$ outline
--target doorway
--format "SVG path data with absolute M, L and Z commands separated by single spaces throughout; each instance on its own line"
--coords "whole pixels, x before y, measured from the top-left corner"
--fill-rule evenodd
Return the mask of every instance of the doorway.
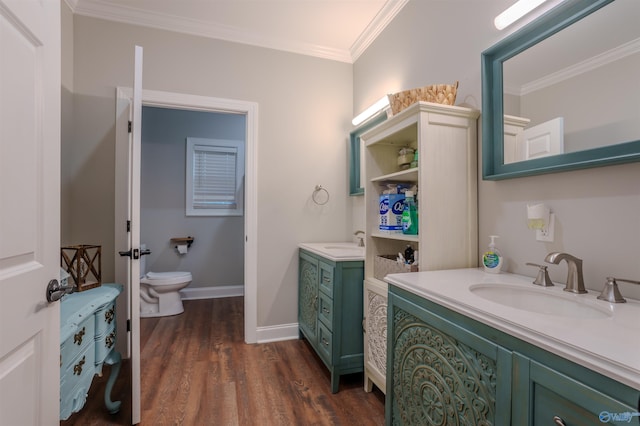
M 245 174 L 244 203 L 245 208 L 244 227 L 244 337 L 245 343 L 257 343 L 257 139 L 258 105 L 252 102 L 157 91 L 141 90 L 141 105 L 183 110 L 205 111 L 244 115 L 246 119 Z M 127 247 L 133 237 L 128 231 L 131 208 L 129 194 L 131 187 L 130 176 L 139 175 L 140 169 L 140 161 L 130 163 L 130 133 L 133 108 L 133 88 L 116 88 L 116 124 L 115 187 L 115 247 Z M 140 328 L 134 324 L 139 324 L 139 312 L 132 307 L 140 297 L 128 287 L 117 303 L 119 312 L 128 312 L 128 321 L 118 321 L 118 335 L 130 337 L 118 340 L 118 351 L 131 358 L 132 374 L 133 419 L 139 419 L 140 401 L 140 386 L 139 356 Z M 115 258 L 115 278 L 118 282 L 129 283 L 130 267 L 137 270 L 137 263 L 133 268 L 125 258 Z M 130 331 L 126 328 L 127 322 L 133 325 Z M 140 229 L 135 223 L 130 229 Z M 140 216 L 138 211 L 130 217 Z M 135 282 L 132 288 L 138 288 Z M 140 128 L 133 125 L 134 130 Z
M 151 253 L 145 257 L 146 271 L 161 272 L 185 271 L 191 273 L 193 279 L 190 285 L 181 291 L 182 299 L 195 299 L 242 296 L 244 292 L 244 209 L 241 204 L 240 212 L 225 213 L 213 210 L 207 215 L 192 215 L 186 210 L 185 201 L 187 197 L 186 173 L 187 139 L 198 138 L 210 141 L 232 141 L 246 146 L 246 115 L 164 108 L 144 106 L 142 110 L 140 218 L 140 240 Z M 194 237 L 193 244 L 185 248 L 186 253 L 180 254 L 170 239 Z
M 258 104 L 253 102 L 158 91 L 142 90 L 142 105 L 174 109 L 228 113 L 245 115 L 246 121 L 245 188 L 244 246 L 244 343 L 257 343 L 257 138 Z M 127 167 L 128 161 L 122 161 L 123 155 L 126 159 L 129 137 L 128 128 L 129 112 L 133 94 L 133 89 L 118 87 L 116 97 L 116 161 L 115 218 L 116 224 L 115 247 L 126 246 L 127 235 L 122 225 L 126 220 L 128 208 L 127 193 L 128 181 L 122 181 L 121 176 L 128 176 L 120 170 Z M 127 263 L 116 259 L 115 275 L 118 282 L 127 282 Z M 121 312 L 126 311 L 129 304 L 128 298 L 121 298 L 122 308 Z M 120 335 L 126 335 L 127 332 L 125 328 Z M 130 355 L 129 349 L 122 352 Z

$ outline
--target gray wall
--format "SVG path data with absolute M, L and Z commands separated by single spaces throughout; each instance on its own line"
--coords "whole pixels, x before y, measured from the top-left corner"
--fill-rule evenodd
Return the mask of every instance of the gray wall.
M 141 208 L 141 240 L 152 252 L 146 260 L 147 271 L 187 271 L 192 273 L 193 280 L 189 287 L 242 286 L 244 282 L 244 218 L 240 216 L 187 217 L 185 213 L 186 157 L 186 137 L 245 141 L 246 120 L 244 115 L 168 109 L 144 106 L 142 116 Z M 170 241 L 171 237 L 194 237 L 195 241 L 186 255 L 179 254 Z
M 495 182 L 479 180 L 479 240 L 481 250 L 489 243 L 488 234 L 501 235 L 498 246 L 507 258 L 506 270 L 531 276 L 536 274 L 525 262 L 542 262 L 547 252 L 566 251 L 584 259 L 585 284 L 590 289 L 601 290 L 607 275 L 640 279 L 640 184 L 640 163 L 636 163 Z M 505 36 L 508 32 L 499 32 L 493 26 L 493 18 L 513 2 L 506 0 L 483 1 L 469 0 L 448 1 L 411 1 L 374 43 L 354 64 L 354 113 L 363 109 L 384 94 L 413 87 L 460 80 L 460 88 L 457 104 L 465 103 L 480 109 L 481 91 L 480 53 Z M 546 202 L 557 215 L 555 243 L 543 243 L 535 241 L 535 233 L 526 227 L 525 204 L 536 201 Z M 566 265 L 549 267 L 552 280 L 565 281 Z M 621 290 L 624 295 L 640 298 L 640 289 L 630 284 L 621 284 Z M 361 226 L 365 218 L 355 215 L 361 206 L 354 200 L 354 226 Z
M 69 237 L 75 242 L 102 244 L 104 253 L 103 264 L 105 279 L 114 279 L 114 245 L 115 93 L 118 86 L 132 86 L 134 44 L 144 47 L 143 87 L 147 89 L 258 102 L 257 178 L 258 182 L 258 229 L 257 234 L 258 258 L 250 260 L 257 263 L 258 289 L 258 327 L 297 323 L 297 243 L 305 241 L 342 241 L 352 237 L 348 202 L 347 143 L 352 107 L 352 66 L 348 64 L 262 48 L 95 19 L 76 15 L 74 19 L 74 140 L 64 142 L 69 155 L 64 161 L 70 177 L 72 227 Z M 331 191 L 331 202 L 321 207 L 312 203 L 311 195 L 317 183 Z

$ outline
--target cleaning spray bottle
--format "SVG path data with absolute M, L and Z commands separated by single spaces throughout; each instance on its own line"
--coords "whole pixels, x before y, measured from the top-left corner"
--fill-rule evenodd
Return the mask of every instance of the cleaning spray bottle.
M 495 245 L 495 239 L 500 237 L 496 235 L 491 235 L 490 237 L 491 241 L 486 251 L 483 253 L 482 260 L 485 272 L 494 273 L 500 273 L 501 269 L 503 265 L 503 258 L 501 254 Z

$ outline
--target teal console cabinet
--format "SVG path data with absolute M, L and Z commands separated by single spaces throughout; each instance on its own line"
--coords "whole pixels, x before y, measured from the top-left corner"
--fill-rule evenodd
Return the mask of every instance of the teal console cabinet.
M 580 425 L 626 424 L 637 421 L 640 391 L 584 367 L 398 287 L 389 285 L 386 420 L 387 425 L 443 425 L 447 424 L 540 426 L 545 425 Z
M 103 364 L 111 365 L 110 375 L 105 388 L 104 403 L 110 413 L 119 412 L 121 401 L 112 401 L 110 394 L 120 369 L 121 354 L 115 350 L 116 336 L 116 319 L 115 302 L 123 287 L 118 284 L 104 284 L 99 287 L 64 296 L 61 303 L 60 391 L 60 419 L 65 420 L 84 406 L 88 392 L 95 374 L 101 374 Z
M 362 326 L 364 261 L 340 261 L 336 262 L 300 248 L 299 255 L 299 278 L 298 293 L 299 303 L 298 316 L 300 336 L 306 338 L 331 373 L 331 391 L 336 394 L 339 389 L 339 379 L 341 375 L 363 371 L 363 339 Z

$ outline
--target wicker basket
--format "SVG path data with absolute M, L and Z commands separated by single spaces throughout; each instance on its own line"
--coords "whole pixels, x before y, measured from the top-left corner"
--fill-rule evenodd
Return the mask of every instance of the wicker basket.
M 456 97 L 458 85 L 457 80 L 454 85 L 444 84 L 431 85 L 404 91 L 388 95 L 389 102 L 391 109 L 393 115 L 397 114 L 411 105 L 419 101 L 423 101 L 448 105 L 454 105 Z

